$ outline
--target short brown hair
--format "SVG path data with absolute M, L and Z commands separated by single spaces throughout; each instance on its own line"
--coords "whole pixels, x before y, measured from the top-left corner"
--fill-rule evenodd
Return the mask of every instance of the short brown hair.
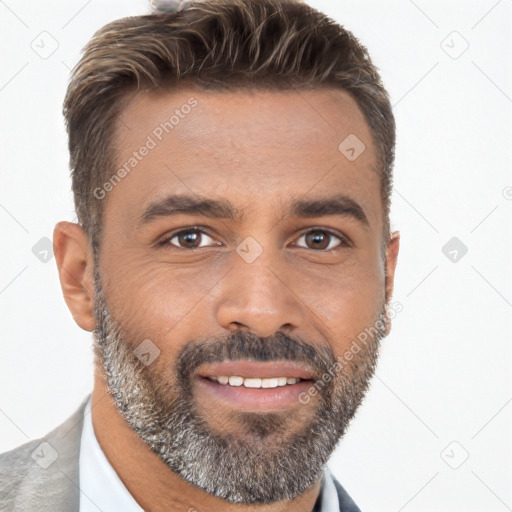
M 380 176 L 382 201 L 384 213 L 384 244 L 389 236 L 389 215 L 395 140 L 395 123 L 388 95 L 365 47 L 348 31 L 324 14 L 303 3 L 292 0 L 211 0 L 191 3 L 187 9 L 177 13 L 162 13 L 123 18 L 108 24 L 98 31 L 84 49 L 83 56 L 73 71 L 63 108 L 69 137 L 70 165 L 72 172 L 72 187 L 78 220 L 89 236 L 95 250 L 99 247 L 103 204 L 93 193 L 115 170 L 114 125 L 128 91 L 143 87 L 164 87 L 169 90 L 188 82 L 205 89 L 238 90 L 246 88 L 269 88 L 274 90 L 329 88 L 345 90 L 355 99 L 369 126 L 377 156 L 377 170 Z

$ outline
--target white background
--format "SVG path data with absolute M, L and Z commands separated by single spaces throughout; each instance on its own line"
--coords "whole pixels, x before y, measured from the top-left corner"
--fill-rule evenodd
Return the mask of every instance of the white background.
M 401 230 L 402 241 L 396 278 L 395 297 L 404 307 L 395 320 L 392 334 L 384 341 L 380 364 L 370 392 L 329 466 L 363 511 L 512 511 L 512 412 L 511 353 L 512 281 L 510 272 L 512 200 L 511 149 L 512 118 L 511 41 L 512 2 L 508 0 L 429 2 L 425 0 L 359 1 L 311 0 L 310 4 L 326 12 L 351 31 L 367 46 L 392 98 L 398 129 L 392 228 Z M 43 264 L 31 250 L 42 237 L 51 237 L 55 222 L 74 219 L 66 140 L 61 111 L 70 68 L 77 62 L 80 50 L 98 28 L 113 19 L 148 12 L 145 0 L 82 0 L 54 1 L 0 0 L 0 106 L 1 176 L 0 209 L 2 256 L 0 275 L 1 352 L 0 357 L 0 452 L 45 434 L 67 418 L 92 388 L 92 337 L 76 326 L 62 298 L 54 258 Z M 455 235 L 468 247 L 468 252 L 454 264 L 440 249 Z M 47 48 L 59 44 L 55 52 L 44 60 L 32 48 L 44 36 Z

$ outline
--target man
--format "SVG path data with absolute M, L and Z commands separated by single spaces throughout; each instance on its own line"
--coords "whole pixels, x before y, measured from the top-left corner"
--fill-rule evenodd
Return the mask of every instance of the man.
M 246 511 L 358 511 L 358 507 L 327 468 L 326 463 L 362 401 L 374 372 L 381 340 L 390 332 L 389 307 L 399 246 L 399 232 L 390 233 L 389 214 L 395 130 L 389 99 L 366 50 L 350 33 L 318 11 L 294 0 L 212 0 L 184 6 L 183 10 L 122 19 L 103 27 L 86 47 L 69 86 L 64 108 L 69 135 L 73 190 L 79 223 L 59 222 L 54 231 L 55 254 L 64 297 L 77 325 L 93 333 L 96 366 L 94 389 L 71 419 L 43 438 L 26 444 L 1 456 L 1 510 Z

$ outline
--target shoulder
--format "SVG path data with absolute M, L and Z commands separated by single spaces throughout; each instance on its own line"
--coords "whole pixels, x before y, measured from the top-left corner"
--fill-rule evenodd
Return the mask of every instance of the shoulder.
M 75 502 L 77 498 L 76 484 L 78 484 L 78 460 L 84 408 L 89 397 L 87 397 L 73 415 L 43 438 L 32 440 L 10 451 L 0 454 L 0 510 L 16 511 L 27 510 L 66 510 L 58 504 Z M 67 510 L 75 510 L 74 505 Z
M 18 493 L 20 485 L 26 477 L 34 461 L 31 456 L 32 453 L 42 441 L 40 440 L 32 440 L 10 451 L 0 454 L 0 509 L 4 511 L 4 506 L 11 504 Z

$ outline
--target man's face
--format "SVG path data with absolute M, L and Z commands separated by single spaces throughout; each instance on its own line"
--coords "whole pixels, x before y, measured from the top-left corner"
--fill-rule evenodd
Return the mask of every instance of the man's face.
M 117 127 L 117 167 L 130 170 L 106 195 L 100 256 L 96 268 L 96 349 L 116 403 L 126 421 L 173 470 L 208 492 L 234 502 L 266 502 L 290 499 L 304 491 L 319 474 L 361 401 L 375 369 L 379 340 L 386 334 L 380 317 L 385 311 L 385 263 L 381 254 L 383 223 L 379 177 L 373 169 L 376 158 L 369 130 L 353 99 L 340 91 L 212 93 L 182 90 L 171 94 L 150 92 L 136 95 L 122 114 Z M 348 136 L 357 137 L 367 148 L 354 159 L 352 153 L 337 148 Z M 364 344 L 356 340 L 369 329 L 378 332 Z M 333 377 L 318 385 L 329 368 Z M 223 203 L 195 205 L 202 201 Z

